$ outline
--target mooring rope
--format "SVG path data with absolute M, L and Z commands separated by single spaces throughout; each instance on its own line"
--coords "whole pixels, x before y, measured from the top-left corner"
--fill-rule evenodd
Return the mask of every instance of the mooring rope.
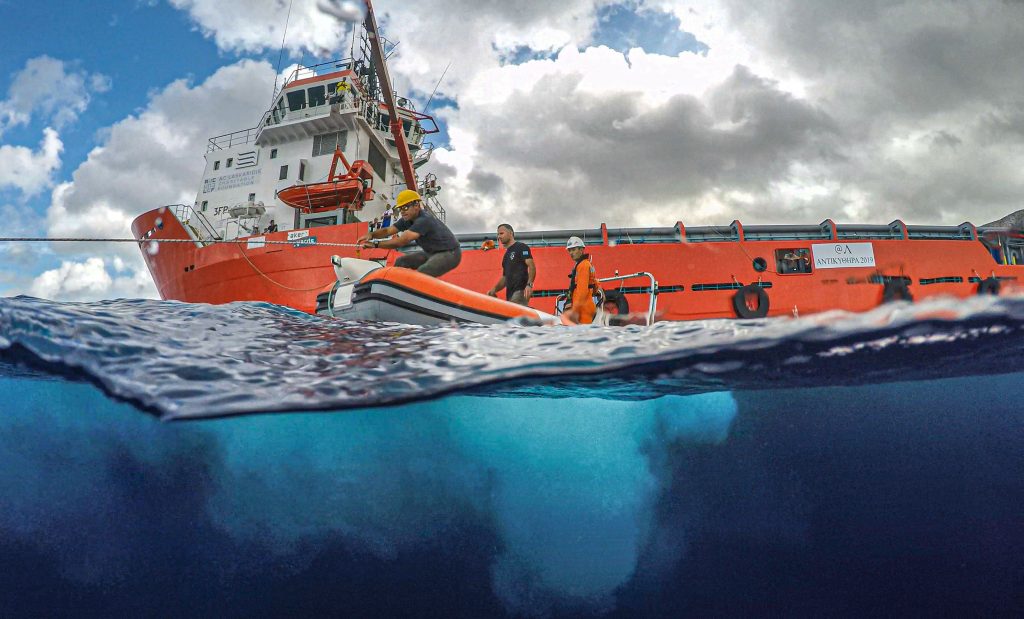
M 205 245 L 218 244 L 249 244 L 253 239 L 217 240 L 169 239 L 143 238 L 139 239 L 131 238 L 71 238 L 65 237 L 61 238 L 55 237 L 0 237 L 0 242 L 123 242 L 143 244 L 151 242 L 160 243 L 189 243 Z M 309 246 L 340 247 L 348 247 L 361 248 L 362 244 L 344 243 L 318 242 Z M 300 238 L 292 241 L 255 241 L 255 245 L 291 245 L 302 244 Z
M 182 243 L 229 244 L 237 246 L 243 258 L 258 275 L 274 285 L 295 292 L 308 292 L 325 288 L 330 282 L 310 288 L 294 288 L 281 283 L 270 277 L 255 265 L 240 245 L 249 243 L 251 239 L 239 240 L 222 240 L 200 241 L 189 239 L 158 239 L 94 238 L 81 238 L 17 237 L 0 237 L 0 242 L 128 242 L 142 245 L 150 243 Z M 301 242 L 301 238 L 294 241 L 256 241 L 256 244 L 277 245 L 295 245 Z M 316 243 L 317 246 L 334 247 L 347 247 L 362 248 L 361 244 L 332 243 Z M 392 250 L 387 250 L 388 254 Z

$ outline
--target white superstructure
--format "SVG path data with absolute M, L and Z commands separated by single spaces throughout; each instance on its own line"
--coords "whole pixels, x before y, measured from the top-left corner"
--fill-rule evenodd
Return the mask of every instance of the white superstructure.
M 273 107 L 266 112 L 256 127 L 210 138 L 207 150 L 206 165 L 193 210 L 199 221 L 189 223 L 197 237 L 232 239 L 265 231 L 272 221 L 282 230 L 373 220 L 394 204 L 394 195 L 406 186 L 390 128 L 387 107 L 382 103 L 373 67 L 364 60 L 345 60 L 296 69 L 277 94 Z M 339 146 L 348 161 L 366 160 L 374 170 L 373 188 L 377 194 L 358 211 L 343 209 L 306 213 L 282 203 L 276 193 L 289 186 L 322 182 L 328 178 L 334 152 Z M 431 117 L 416 112 L 408 99 L 398 98 L 398 111 L 416 168 L 428 161 L 433 147 L 423 139 L 437 130 Z M 437 186 L 431 177 L 419 183 L 430 207 L 443 217 L 443 211 L 436 200 Z

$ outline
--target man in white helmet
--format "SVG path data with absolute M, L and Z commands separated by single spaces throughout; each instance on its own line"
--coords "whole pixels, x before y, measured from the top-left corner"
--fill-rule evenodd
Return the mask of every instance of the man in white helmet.
M 579 237 L 573 236 L 568 239 L 566 248 L 575 265 L 569 275 L 570 282 L 564 314 L 570 319 L 579 324 L 589 324 L 593 322 L 596 312 L 596 308 L 593 297 L 597 290 L 598 284 L 595 272 L 588 253 L 586 255 L 584 242 Z
M 423 209 L 420 195 L 412 190 L 406 189 L 399 193 L 396 200 L 396 206 L 402 217 L 388 227 L 371 231 L 356 241 L 365 248 L 382 248 L 393 249 L 405 246 L 415 241 L 423 251 L 406 254 L 396 259 L 395 266 L 412 269 L 431 276 L 438 277 L 457 267 L 461 260 L 461 249 L 456 237 L 444 223 Z M 385 237 L 392 237 L 385 240 L 377 240 Z

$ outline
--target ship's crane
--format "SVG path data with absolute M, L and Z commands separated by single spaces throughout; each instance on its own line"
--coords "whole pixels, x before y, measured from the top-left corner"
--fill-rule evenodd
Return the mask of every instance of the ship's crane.
M 380 90 L 389 118 L 389 127 L 394 140 L 406 187 L 420 193 L 427 209 L 443 220 L 445 219 L 445 211 L 435 197 L 440 189 L 433 175 L 429 175 L 420 187 L 415 170 L 417 166 L 413 161 L 389 75 L 382 41 L 377 24 L 374 9 L 371 0 L 322 0 L 317 4 L 321 10 L 343 21 L 356 22 L 362 19 L 363 25 L 369 45 L 370 57 Z
M 371 0 L 364 0 L 366 5 L 366 13 L 363 23 L 370 43 L 371 53 L 371 59 L 377 72 L 383 97 L 388 111 L 390 122 L 390 129 L 394 138 L 407 188 L 413 190 L 417 190 L 417 180 L 411 156 L 403 130 L 402 121 L 398 114 L 397 106 L 387 67 Z

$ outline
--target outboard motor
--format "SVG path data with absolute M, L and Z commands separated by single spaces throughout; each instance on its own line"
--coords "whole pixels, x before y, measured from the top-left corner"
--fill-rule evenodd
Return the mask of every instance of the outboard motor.
M 383 267 L 377 262 L 347 257 L 341 257 L 334 255 L 331 260 L 337 280 L 329 294 L 323 312 L 318 309 L 318 313 L 333 316 L 336 310 L 350 305 L 355 285 L 366 275 Z

